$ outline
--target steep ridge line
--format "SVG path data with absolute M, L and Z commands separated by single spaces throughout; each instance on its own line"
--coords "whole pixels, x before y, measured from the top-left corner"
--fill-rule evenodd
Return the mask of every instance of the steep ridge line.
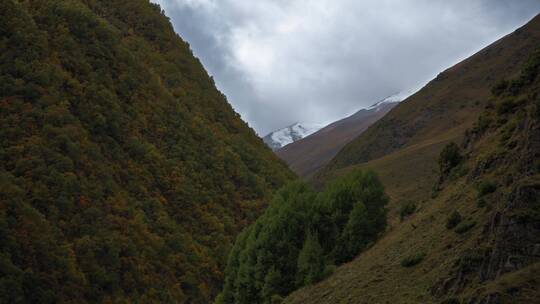
M 477 100 L 480 105 L 472 107 L 475 113 L 462 113 L 459 106 L 446 114 L 451 117 L 444 123 L 453 126 L 445 131 L 417 129 L 400 148 L 394 147 L 392 152 L 365 162 L 352 162 L 340 169 L 325 172 L 317 178 L 331 178 L 356 167 L 375 168 L 392 197 L 389 216 L 392 224 L 384 237 L 350 263 L 337 269 L 335 274 L 323 282 L 297 291 L 285 299 L 286 303 L 534 303 L 538 298 L 538 255 L 536 249 L 539 243 L 538 223 L 540 156 L 540 104 L 539 79 L 511 96 L 491 97 L 491 88 L 502 79 L 512 79 L 521 73 L 530 56 L 540 45 L 540 17 L 537 16 L 525 26 L 453 68 L 453 73 L 463 70 L 469 73 L 480 63 L 497 64 L 481 68 L 475 79 L 482 79 L 481 73 L 493 70 L 499 73 L 484 75 L 490 79 L 474 90 L 486 98 Z M 437 159 L 445 144 L 452 141 L 462 143 L 465 159 L 442 185 L 436 186 L 439 174 Z M 433 101 L 422 104 L 419 99 L 433 89 L 431 84 L 409 100 L 418 106 L 433 107 Z M 400 221 L 399 209 L 411 202 L 417 207 L 412 215 Z M 447 228 L 449 217 L 455 211 L 463 216 L 456 228 Z M 403 266 L 405 261 L 412 257 L 419 258 L 416 266 Z M 399 105 L 389 115 L 394 116 L 405 110 Z M 466 123 L 454 125 L 453 120 L 461 120 Z M 503 58 L 491 57 L 494 52 Z M 460 88 L 452 84 L 447 85 L 456 89 Z M 490 55 L 483 60 L 482 54 Z

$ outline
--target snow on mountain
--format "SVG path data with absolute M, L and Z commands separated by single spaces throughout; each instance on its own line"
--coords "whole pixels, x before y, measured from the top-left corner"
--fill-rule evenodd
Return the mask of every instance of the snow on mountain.
M 401 92 L 391 95 L 387 97 L 367 108 L 367 110 L 370 110 L 375 109 L 377 112 L 382 104 L 388 103 L 391 103 L 400 102 L 406 99 L 411 96 L 415 93 L 420 90 L 420 88 L 416 88 L 418 89 L 409 90 Z
M 276 150 L 281 148 L 291 143 L 301 139 L 319 130 L 326 125 L 323 124 L 315 123 L 296 123 L 281 129 L 275 131 L 270 133 L 263 138 L 263 140 L 272 150 Z
M 296 123 L 294 124 L 270 133 L 263 138 L 263 140 L 271 149 L 275 151 L 285 146 L 308 136 L 311 134 L 316 132 L 326 126 L 326 124 L 308 123 Z M 400 102 L 417 92 L 420 88 L 408 90 L 391 95 L 368 107 L 359 111 L 370 111 L 378 112 L 384 108 L 383 105 Z

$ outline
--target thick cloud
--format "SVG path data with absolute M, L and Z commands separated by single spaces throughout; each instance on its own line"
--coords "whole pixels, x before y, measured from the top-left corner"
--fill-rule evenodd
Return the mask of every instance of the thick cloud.
M 294 122 L 331 122 L 392 94 L 424 84 L 438 73 L 520 26 L 540 11 L 540 0 L 302 0 L 153 0 L 161 5 L 171 19 L 177 32 L 188 42 L 234 107 L 260 135 Z

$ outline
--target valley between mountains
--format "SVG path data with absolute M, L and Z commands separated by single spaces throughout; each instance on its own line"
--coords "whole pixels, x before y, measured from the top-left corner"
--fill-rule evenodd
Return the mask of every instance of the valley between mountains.
M 445 70 L 419 90 L 390 97 L 329 125 L 296 123 L 262 138 L 237 114 L 189 46 L 176 32 L 161 7 L 146 0 L 62 0 L 30 1 L 0 0 L 0 303 L 188 303 L 192 304 L 365 303 L 510 304 L 540 302 L 540 16 L 461 62 Z

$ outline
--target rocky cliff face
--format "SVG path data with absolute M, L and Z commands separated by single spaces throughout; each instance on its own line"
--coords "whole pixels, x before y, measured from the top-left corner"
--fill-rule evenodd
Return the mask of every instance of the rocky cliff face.
M 503 302 L 501 291 L 485 292 L 483 288 L 478 288 L 471 292 L 465 292 L 471 285 L 476 284 L 486 285 L 499 279 L 507 274 L 516 273 L 540 261 L 540 224 L 538 220 L 524 215 L 539 207 L 540 184 L 530 184 L 515 187 L 511 194 L 503 199 L 504 203 L 502 209 L 493 213 L 489 222 L 485 224 L 481 237 L 478 239 L 477 248 L 469 251 L 458 259 L 451 274 L 433 286 L 432 293 L 437 298 L 453 299 L 462 294 L 467 294 L 463 303 L 474 304 L 498 304 Z M 519 293 L 525 287 L 516 282 L 511 282 L 516 284 L 502 291 L 511 294 Z
M 479 155 L 478 150 L 485 149 L 486 141 L 497 141 L 499 150 L 483 160 L 478 161 L 468 177 L 469 182 L 475 183 L 489 176 L 505 189 L 485 198 L 479 198 L 479 204 L 486 204 L 492 208 L 479 236 L 475 247 L 460 256 L 448 277 L 443 279 L 433 286 L 432 293 L 438 298 L 450 298 L 461 296 L 466 304 L 495 304 L 507 302 L 509 298 L 524 298 L 528 292 L 529 284 L 535 284 L 538 276 L 529 273 L 538 269 L 540 261 L 540 179 L 538 163 L 540 156 L 540 82 L 536 81 L 512 93 L 507 93 L 492 101 L 496 110 L 488 108 L 482 115 L 479 121 L 488 117 L 497 120 L 484 128 L 479 124 L 465 137 L 464 144 L 472 155 Z M 508 276 L 518 276 L 506 284 L 502 284 Z M 536 56 L 531 61 L 536 61 L 536 70 L 540 61 Z

